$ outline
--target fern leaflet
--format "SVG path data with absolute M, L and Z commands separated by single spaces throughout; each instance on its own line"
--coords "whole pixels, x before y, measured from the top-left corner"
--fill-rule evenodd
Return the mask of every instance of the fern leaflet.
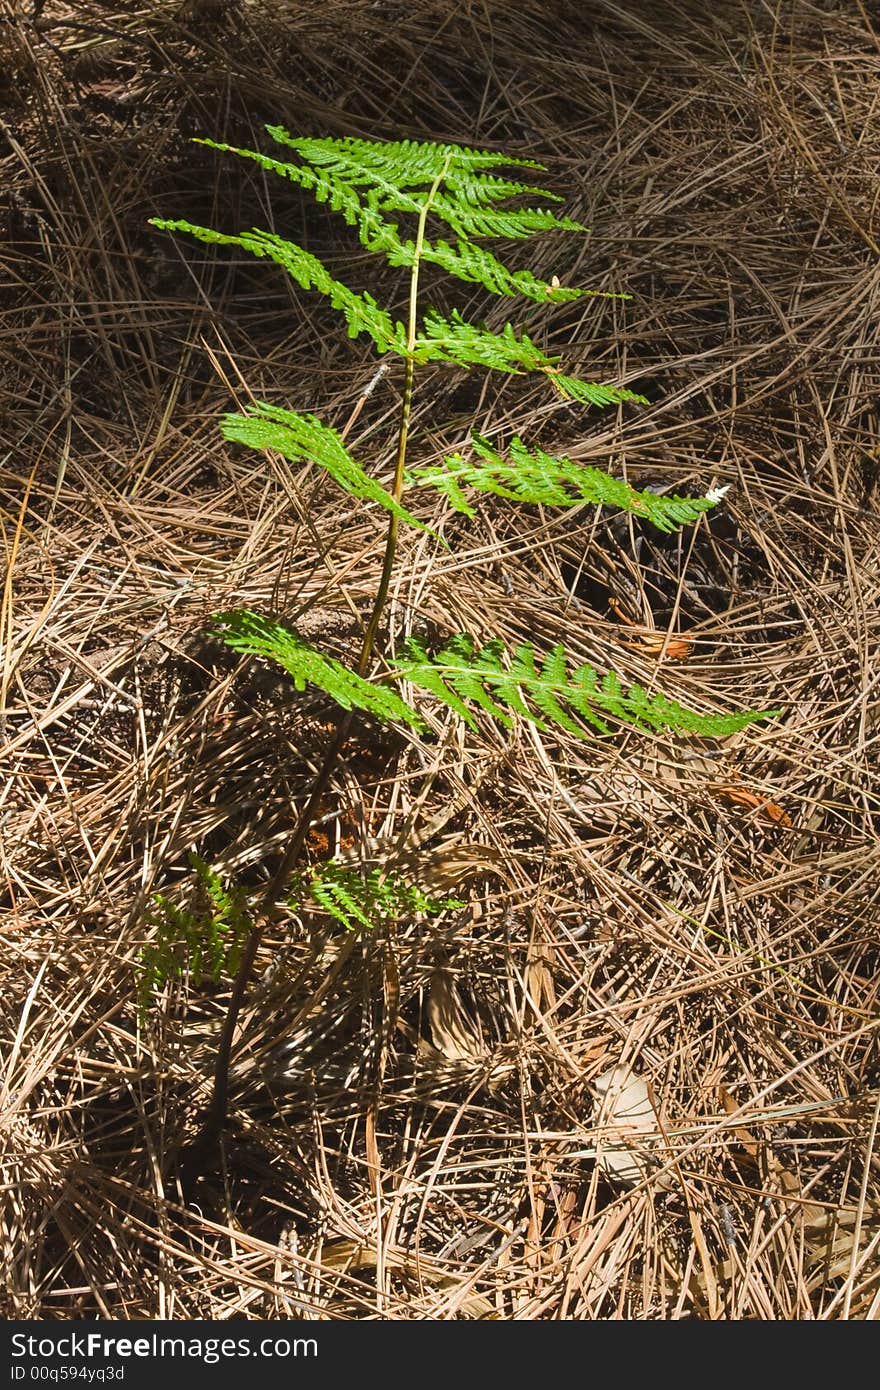
M 319 259 L 295 244 L 273 234 L 256 229 L 236 235 L 228 235 L 182 220 L 150 219 L 151 224 L 162 230 L 184 232 L 207 244 L 239 246 L 259 258 L 267 256 L 283 267 L 304 290 L 314 289 L 328 297 L 332 306 L 343 313 L 351 339 L 367 332 L 382 353 L 392 350 L 403 355 L 406 351 L 406 334 L 401 322 L 392 322 L 388 313 L 380 307 L 368 292 L 358 294 L 333 278 Z
M 243 414 L 229 414 L 223 417 L 221 425 L 224 438 L 258 449 L 273 449 L 292 463 L 308 459 L 318 464 L 347 492 L 359 498 L 377 503 L 400 519 L 423 530 L 428 529 L 394 499 L 390 493 L 364 471 L 347 450 L 341 436 L 314 416 L 300 414 L 258 401 Z
M 511 323 L 506 324 L 501 332 L 496 334 L 470 324 L 454 309 L 449 320 L 429 309 L 424 316 L 423 333 L 415 338 L 413 355 L 418 362 L 444 361 L 460 365 L 474 365 L 507 372 L 547 370 L 554 368 L 557 360 L 543 353 L 523 331 L 518 337 Z
M 569 507 L 584 502 L 621 508 L 649 521 L 661 531 L 671 532 L 712 508 L 717 502 L 705 497 L 693 499 L 638 491 L 622 480 L 613 478 L 601 470 L 577 464 L 565 457 L 557 458 L 539 449 L 530 452 L 519 438 L 512 439 L 508 459 L 496 452 L 484 437 L 473 435 L 471 442 L 477 458 L 469 460 L 458 454 L 447 457 L 442 464 L 422 466 L 409 471 L 408 480 L 413 485 L 431 485 L 446 495 L 454 509 L 471 517 L 475 514 L 462 489 L 469 487 L 519 502 L 558 507 Z
M 223 973 L 233 974 L 237 970 L 243 945 L 252 925 L 245 904 L 245 892 L 237 887 L 227 888 L 218 873 L 193 853 L 189 861 L 196 874 L 199 893 L 204 904 L 196 910 L 179 907 L 164 894 L 155 894 L 153 900 L 156 910 L 147 920 L 157 927 L 156 939 L 141 950 L 136 971 L 139 1011 L 143 1018 L 166 981 L 187 975 L 193 979 L 208 977 L 218 983 Z
M 392 664 L 399 677 L 429 692 L 458 713 L 470 727 L 477 727 L 468 700 L 507 725 L 511 725 L 510 709 L 542 728 L 555 723 L 582 737 L 585 732 L 573 717 L 572 712 L 603 734 L 611 731 L 603 716 L 649 731 L 667 729 L 714 737 L 727 736 L 777 711 L 752 711 L 723 715 L 698 715 L 659 693 L 650 694 L 636 683 L 625 690 L 616 672 L 600 678 L 592 667 L 582 664 L 569 673 L 564 647 L 557 645 L 546 657 L 538 670 L 534 649 L 528 644 L 516 647 L 509 666 L 505 666 L 505 647 L 499 639 L 478 649 L 467 634 L 456 634 L 434 658 L 416 638 L 410 638 Z
M 360 709 L 372 714 L 384 721 L 401 720 L 420 730 L 425 728 L 424 721 L 390 688 L 369 682 L 334 658 L 325 656 L 291 629 L 244 608 L 215 615 L 216 628 L 211 633 L 234 651 L 270 659 L 282 666 L 294 679 L 296 690 L 303 691 L 307 683 L 317 685 L 345 710 Z
M 565 398 L 582 404 L 602 407 L 626 401 L 647 404 L 649 399 L 638 393 L 633 392 L 626 388 L 620 388 L 598 383 L 589 382 L 556 373 L 548 374 L 548 379 L 556 390 Z
M 359 868 L 329 861 L 306 873 L 300 875 L 290 905 L 294 909 L 299 906 L 303 893 L 308 893 L 317 905 L 350 931 L 360 927 L 371 929 L 380 921 L 395 921 L 405 916 L 438 914 L 464 905 L 460 900 L 452 898 L 434 898 L 393 871 L 377 867 L 364 874 Z

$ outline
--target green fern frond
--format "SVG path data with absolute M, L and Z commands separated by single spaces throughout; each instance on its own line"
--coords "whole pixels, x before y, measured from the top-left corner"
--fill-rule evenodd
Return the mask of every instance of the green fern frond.
M 420 641 L 412 637 L 392 663 L 399 677 L 428 692 L 456 711 L 472 728 L 477 724 L 467 702 L 471 702 L 508 726 L 512 723 L 509 711 L 513 710 L 542 728 L 554 723 L 581 737 L 586 735 L 573 713 L 603 734 L 611 731 L 604 716 L 644 730 L 666 729 L 721 738 L 777 711 L 753 711 L 724 715 L 698 715 L 661 694 L 650 694 L 636 683 L 625 690 L 615 672 L 600 678 L 592 667 L 582 664 L 569 673 L 565 649 L 559 644 L 546 656 L 538 670 L 534 649 L 528 645 L 517 646 L 507 667 L 503 642 L 496 640 L 479 649 L 466 633 L 453 636 L 440 653 L 431 658 Z
M 609 297 L 603 292 L 571 287 L 563 287 L 537 278 L 529 270 L 511 270 L 487 250 L 463 239 L 459 239 L 454 247 L 444 240 L 432 242 L 423 241 L 418 259 L 439 265 L 450 274 L 463 281 L 480 285 L 491 293 L 507 296 L 520 295 L 539 302 L 564 302 L 587 296 Z M 390 265 L 412 267 L 416 259 L 415 242 L 405 241 L 397 249 L 386 253 Z
M 266 170 L 298 184 L 360 231 L 362 243 L 370 249 L 390 249 L 399 238 L 396 226 L 381 215 L 391 212 L 419 216 L 428 197 L 428 189 L 417 189 L 417 183 L 431 184 L 443 171 L 444 161 L 432 157 L 428 163 L 437 172 L 421 179 L 397 178 L 381 144 L 382 158 L 370 167 L 355 159 L 324 161 L 315 158 L 299 166 L 255 151 L 208 139 L 194 142 L 253 161 Z M 496 236 L 514 239 L 552 230 L 587 231 L 581 224 L 542 208 L 498 209 L 485 204 L 518 194 L 535 193 L 559 202 L 550 192 L 525 185 L 471 175 L 464 179 L 449 178 L 447 170 L 448 194 L 434 194 L 430 211 L 462 238 Z M 316 155 L 325 142 L 292 139 L 277 127 L 266 127 L 271 135 L 304 157 Z
M 460 366 L 475 366 L 512 373 L 541 371 L 561 395 L 589 404 L 605 406 L 623 401 L 646 403 L 646 398 L 627 389 L 582 381 L 557 374 L 558 357 L 549 357 L 523 331 L 518 336 L 512 324 L 506 323 L 499 333 L 494 333 L 467 322 L 457 310 L 453 311 L 450 319 L 445 319 L 431 309 L 424 314 L 423 333 L 416 337 L 412 354 L 418 362 L 445 361 Z
M 499 176 L 459 169 L 453 160 L 444 179 L 444 186 L 455 193 L 460 201 L 470 206 L 484 205 L 518 196 L 533 196 L 557 203 L 563 201 L 561 195 L 537 186 L 509 180 Z M 546 166 L 533 164 L 535 168 L 544 170 Z
M 622 388 L 586 381 L 555 373 L 550 373 L 548 379 L 556 390 L 565 398 L 582 404 L 603 407 L 628 401 L 633 403 L 648 404 L 648 398 L 627 388 Z
M 490 236 L 520 238 L 551 230 L 588 231 L 582 224 L 541 208 L 500 209 L 490 205 L 504 198 L 528 194 L 561 201 L 545 190 L 529 185 L 509 182 L 480 172 L 482 168 L 518 162 L 481 152 L 430 143 L 400 142 L 392 146 L 375 142 L 292 138 L 282 127 L 266 126 L 268 133 L 278 142 L 294 150 L 306 163 L 301 166 L 277 164 L 275 171 L 314 189 L 317 198 L 359 223 L 365 211 L 420 215 L 433 184 L 439 179 L 447 191 L 431 195 L 430 212 L 462 238 Z M 252 151 L 233 150 L 272 168 Z M 359 189 L 368 188 L 366 203 L 361 199 Z
M 434 898 L 395 872 L 377 867 L 366 873 L 356 866 L 346 866 L 331 860 L 299 876 L 289 905 L 295 910 L 300 906 L 303 894 L 307 893 L 317 905 L 350 931 L 360 927 L 370 930 L 382 921 L 396 921 L 404 917 L 418 915 L 433 915 L 464 906 L 462 901 L 452 898 Z
M 290 629 L 244 608 L 214 615 L 216 626 L 210 633 L 235 651 L 272 660 L 283 667 L 293 678 L 298 691 L 304 690 L 307 682 L 320 688 L 345 710 L 361 709 L 385 721 L 400 720 L 422 731 L 425 727 L 424 721 L 389 687 L 370 683 L 334 658 L 326 656 Z
M 194 853 L 189 859 L 197 878 L 199 892 L 204 901 L 201 908 L 183 909 L 164 894 L 154 894 L 153 901 L 155 910 L 146 920 L 157 928 L 155 940 L 141 950 L 136 970 L 139 1012 L 143 1018 L 167 980 L 188 977 L 196 980 L 206 977 L 218 982 L 224 973 L 232 975 L 237 970 L 243 946 L 252 924 L 246 908 L 244 889 L 226 886 L 218 873 Z
M 512 439 L 508 457 L 501 456 L 482 436 L 474 435 L 471 441 L 477 459 L 466 459 L 460 453 L 447 457 L 442 464 L 417 467 L 407 474 L 409 485 L 431 485 L 445 495 L 454 509 L 471 517 L 475 514 L 462 489 L 468 487 L 523 503 L 567 508 L 584 502 L 620 508 L 649 521 L 661 531 L 671 532 L 714 507 L 717 502 L 705 497 L 696 499 L 660 495 L 636 489 L 598 469 L 577 464 L 564 457 L 554 457 L 539 449 L 530 452 L 519 438 Z
M 267 125 L 265 130 L 278 142 L 294 150 L 309 164 L 325 168 L 352 183 L 383 184 L 399 188 L 434 182 L 446 170 L 450 176 L 462 178 L 481 178 L 480 171 L 501 166 L 530 168 L 542 171 L 546 167 L 534 160 L 512 157 L 502 153 L 482 151 L 459 145 L 416 141 L 378 142 L 351 137 L 337 138 L 291 137 L 283 127 Z
M 465 238 L 494 237 L 509 239 L 518 239 L 553 230 L 588 232 L 588 228 L 568 217 L 560 217 L 550 210 L 540 208 L 500 209 L 483 205 L 471 206 L 464 199 L 441 194 L 434 197 L 431 203 L 431 214 L 443 220 L 457 236 Z
M 367 332 L 381 352 L 394 351 L 402 355 L 406 353 L 406 333 L 402 323 L 393 321 L 368 292 L 358 294 L 333 278 L 319 259 L 295 244 L 273 234 L 256 229 L 237 235 L 228 235 L 178 219 L 153 218 L 149 222 L 160 230 L 184 232 L 207 244 L 238 246 L 259 258 L 267 255 L 283 268 L 304 290 L 314 289 L 329 298 L 332 307 L 343 312 L 351 339 Z
M 258 449 L 272 449 L 293 463 L 307 459 L 320 465 L 342 489 L 356 497 L 377 503 L 399 519 L 423 530 L 429 529 L 396 501 L 391 494 L 365 472 L 348 451 L 340 435 L 314 416 L 301 414 L 257 401 L 243 414 L 227 414 L 221 421 L 222 433 L 226 439 Z
M 478 649 L 467 634 L 456 634 L 436 657 L 429 657 L 423 645 L 412 637 L 392 663 L 395 677 L 426 691 L 457 713 L 470 727 L 476 727 L 471 704 L 510 726 L 512 710 L 543 728 L 554 723 L 582 737 L 585 733 L 573 714 L 603 733 L 610 732 L 605 716 L 644 730 L 668 729 L 716 737 L 728 735 L 777 711 L 751 711 L 726 715 L 698 715 L 660 694 L 650 694 L 636 683 L 625 690 L 613 671 L 601 679 L 593 668 L 583 664 L 569 673 L 564 647 L 556 646 L 537 668 L 535 651 L 529 644 L 516 647 L 507 666 L 504 644 L 498 639 Z M 216 615 L 214 635 L 236 651 L 274 660 L 292 675 L 299 691 L 309 682 L 319 687 L 344 709 L 359 708 L 384 720 L 401 720 L 424 732 L 426 723 L 393 689 L 368 682 L 335 659 L 325 656 L 290 629 L 244 609 Z
M 418 362 L 445 361 L 461 366 L 474 365 L 507 372 L 548 370 L 559 360 L 543 353 L 524 332 L 518 336 L 509 322 L 498 335 L 480 328 L 464 320 L 460 313 L 454 309 L 450 319 L 445 319 L 433 310 L 426 310 L 424 317 L 424 332 L 415 339 L 413 354 Z

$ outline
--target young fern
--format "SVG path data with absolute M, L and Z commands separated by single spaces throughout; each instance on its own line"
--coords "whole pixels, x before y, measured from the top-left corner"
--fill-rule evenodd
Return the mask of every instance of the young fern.
M 153 898 L 154 910 L 146 921 L 157 928 L 155 939 L 141 950 L 135 970 L 139 1016 L 144 1021 L 165 984 L 172 979 L 210 979 L 215 983 L 237 971 L 245 940 L 252 928 L 245 890 L 236 884 L 228 886 L 214 869 L 195 854 L 189 859 L 196 878 L 198 906 L 186 908 L 178 905 L 166 894 L 156 893 Z M 453 897 L 434 897 L 396 872 L 375 867 L 364 873 L 359 867 L 343 865 L 332 860 L 305 871 L 296 878 L 288 906 L 296 912 L 306 897 L 348 930 L 372 929 L 379 923 L 398 920 L 406 916 L 432 916 L 466 905 Z
M 695 520 L 720 499 L 720 491 L 695 500 L 639 492 L 618 479 L 513 440 L 506 458 L 476 433 L 470 460 L 454 453 L 439 467 L 423 465 L 405 471 L 416 367 L 430 363 L 540 376 L 560 398 L 587 406 L 613 406 L 645 399 L 626 387 L 582 380 L 510 322 L 494 333 L 453 311 L 447 317 L 419 301 L 420 267 L 430 263 L 493 294 L 551 305 L 601 293 L 510 267 L 482 244 L 488 236 L 517 241 L 540 233 L 582 234 L 586 228 L 546 206 L 558 197 L 536 185 L 499 175 L 502 166 L 541 171 L 536 161 L 440 143 L 297 138 L 278 126 L 268 126 L 283 158 L 204 139 L 202 144 L 246 159 L 303 189 L 354 228 L 362 247 L 409 272 L 408 309 L 402 322 L 365 291 L 355 291 L 334 276 L 317 255 L 277 234 L 257 229 L 225 233 L 180 219 L 152 219 L 156 228 L 183 232 L 208 245 L 234 247 L 276 263 L 303 289 L 319 292 L 343 318 L 350 338 L 367 335 L 380 354 L 393 354 L 403 362 L 403 376 L 393 483 L 386 491 L 354 457 L 341 435 L 310 415 L 261 402 L 222 422 L 226 439 L 318 464 L 348 494 L 380 505 L 389 515 L 381 572 L 354 670 L 322 653 L 289 628 L 243 609 L 219 614 L 216 632 L 233 650 L 275 660 L 290 673 L 299 691 L 308 683 L 324 691 L 344 711 L 278 866 L 253 910 L 218 1050 L 212 1099 L 193 1156 L 212 1151 L 227 1115 L 229 1066 L 235 1029 L 265 926 L 277 915 L 357 710 L 422 731 L 427 723 L 388 683 L 403 680 L 439 700 L 473 727 L 475 709 L 509 724 L 513 715 L 582 735 L 587 728 L 605 734 L 618 722 L 646 730 L 671 729 L 720 737 L 763 717 L 760 712 L 699 716 L 668 699 L 581 664 L 571 668 L 561 645 L 540 658 L 528 642 L 507 655 L 499 640 L 478 647 L 467 634 L 456 634 L 433 658 L 411 638 L 379 681 L 368 677 L 393 572 L 399 525 L 422 525 L 402 503 L 405 482 L 441 491 L 455 510 L 474 515 L 465 488 L 521 503 L 571 507 L 587 502 L 623 508 L 667 532 Z M 355 881 L 329 866 L 316 877 L 299 877 L 296 885 L 346 926 L 365 925 L 394 909 L 429 911 L 388 875 Z M 144 976 L 150 993 L 162 977 L 161 959 L 176 930 L 195 952 L 195 921 L 164 906 L 166 922 Z M 220 957 L 219 924 L 247 921 L 216 910 L 210 918 L 215 966 Z

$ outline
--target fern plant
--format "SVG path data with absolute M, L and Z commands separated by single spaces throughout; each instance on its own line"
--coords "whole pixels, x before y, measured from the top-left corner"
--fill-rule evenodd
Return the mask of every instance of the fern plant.
M 492 494 L 516 504 L 568 508 L 588 503 L 625 510 L 666 532 L 692 522 L 719 502 L 720 492 L 696 499 L 655 495 L 564 457 L 556 458 L 513 437 L 505 452 L 479 432 L 441 464 L 406 466 L 416 369 L 430 363 L 540 377 L 555 396 L 590 408 L 644 400 L 627 387 L 583 379 L 558 357 L 547 355 L 513 322 L 496 332 L 420 302 L 420 269 L 429 263 L 494 295 L 553 305 L 598 292 L 510 266 L 486 247 L 486 238 L 520 240 L 538 234 L 584 234 L 587 228 L 553 209 L 560 197 L 531 181 L 544 167 L 532 160 L 442 143 L 294 137 L 280 126 L 265 127 L 280 150 L 275 156 L 206 139 L 198 143 L 251 161 L 309 193 L 350 226 L 365 249 L 408 273 L 407 313 L 399 320 L 367 291 L 355 291 L 334 276 L 317 256 L 279 234 L 261 230 L 221 231 L 177 219 L 152 219 L 158 229 L 186 234 L 210 246 L 237 248 L 279 266 L 303 290 L 318 292 L 343 317 L 350 338 L 367 337 L 379 352 L 402 361 L 403 383 L 393 480 L 386 490 L 356 458 L 342 435 L 311 414 L 263 402 L 222 419 L 226 439 L 320 466 L 340 489 L 388 514 L 382 569 L 356 663 L 350 669 L 274 618 L 240 609 L 218 615 L 215 631 L 233 650 L 275 660 L 292 676 L 295 688 L 316 685 L 344 710 L 280 864 L 252 914 L 252 923 L 237 972 L 217 1060 L 212 1101 L 196 1148 L 212 1146 L 226 1120 L 228 1075 L 233 1035 L 265 925 L 274 916 L 303 852 L 307 836 L 356 710 L 423 732 L 426 717 L 393 687 L 404 680 L 474 725 L 479 715 L 510 723 L 515 717 L 577 733 L 607 733 L 616 724 L 718 736 L 739 730 L 766 712 L 702 715 L 584 664 L 572 667 L 562 646 L 540 655 L 529 643 L 508 654 L 498 640 L 479 645 L 468 633 L 452 634 L 433 656 L 412 636 L 377 675 L 373 655 L 394 565 L 400 526 L 425 526 L 403 501 L 404 489 L 432 488 L 465 516 L 473 516 L 478 494 Z M 382 875 L 358 897 L 347 880 L 330 870 L 308 889 L 346 927 L 367 926 L 392 888 Z

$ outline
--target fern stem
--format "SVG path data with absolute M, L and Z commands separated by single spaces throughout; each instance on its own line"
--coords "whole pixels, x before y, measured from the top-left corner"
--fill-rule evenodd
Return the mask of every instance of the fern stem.
M 214 1147 L 227 1120 L 229 1097 L 229 1073 L 234 1037 L 264 931 L 278 915 L 277 905 L 292 870 L 301 855 L 308 834 L 354 718 L 354 709 L 345 714 L 327 751 L 287 849 L 263 895 L 239 963 L 218 1048 L 212 1094 L 199 1135 L 188 1150 L 185 1185 L 189 1185 L 201 1159 Z M 419 273 L 428 212 L 450 165 L 448 155 L 420 211 L 410 278 L 404 386 L 397 442 L 397 451 L 392 496 L 399 505 L 403 491 L 414 381 Z M 357 667 L 358 674 L 364 677 L 372 658 L 375 640 L 387 599 L 396 554 L 399 525 L 398 514 L 390 514 L 381 575 L 365 631 Z
M 402 498 L 414 381 L 415 363 L 413 355 L 417 332 L 417 310 L 419 275 L 428 211 L 448 170 L 449 158 L 447 154 L 443 167 L 432 185 L 420 212 L 410 279 L 404 388 L 399 428 L 395 471 L 391 495 L 399 507 Z M 375 600 L 365 634 L 358 670 L 359 675 L 364 676 L 369 662 L 388 592 L 395 558 L 399 525 L 398 515 L 392 512 L 389 521 L 383 565 Z

